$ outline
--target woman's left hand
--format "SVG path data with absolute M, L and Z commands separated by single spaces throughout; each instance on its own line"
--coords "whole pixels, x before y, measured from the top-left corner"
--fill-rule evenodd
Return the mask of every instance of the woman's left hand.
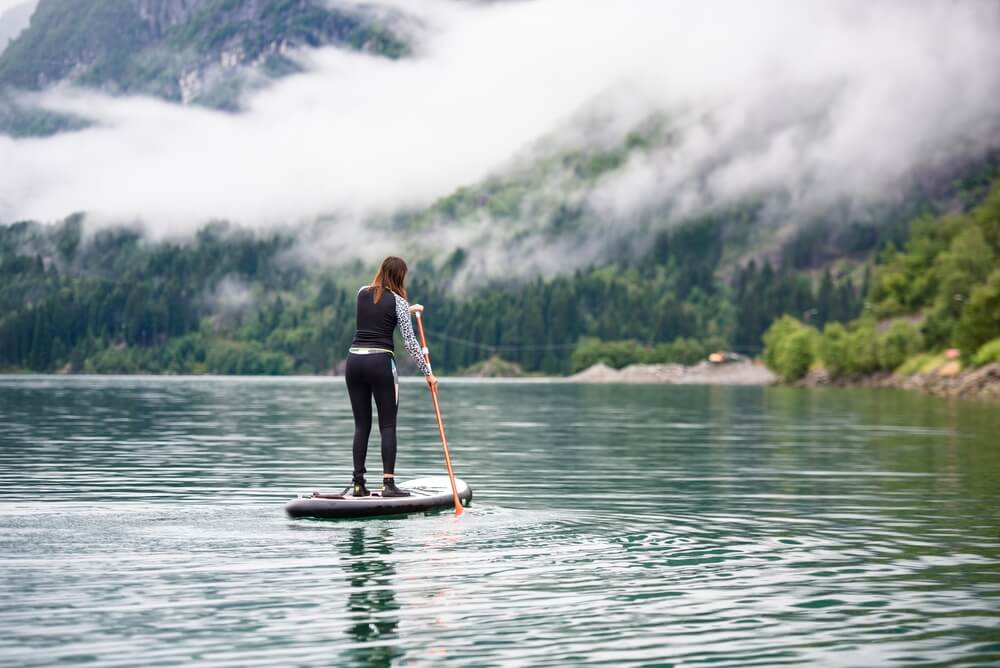
M 418 312 L 422 312 L 425 308 L 420 304 L 414 304 L 409 306 L 409 311 L 411 315 Z

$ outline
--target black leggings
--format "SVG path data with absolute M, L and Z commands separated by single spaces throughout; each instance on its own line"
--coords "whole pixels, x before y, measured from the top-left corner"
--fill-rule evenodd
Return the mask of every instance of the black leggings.
M 347 356 L 345 377 L 355 422 L 355 429 L 353 441 L 353 464 L 355 477 L 361 477 L 366 472 L 365 463 L 372 424 L 372 396 L 377 408 L 381 443 L 381 452 L 384 474 L 394 474 L 397 445 L 396 432 L 396 420 L 398 404 L 398 384 L 394 357 L 389 353 L 351 354 Z

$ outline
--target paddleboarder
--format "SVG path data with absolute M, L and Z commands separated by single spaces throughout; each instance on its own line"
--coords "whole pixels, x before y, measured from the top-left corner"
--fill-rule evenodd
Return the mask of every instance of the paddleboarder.
M 371 284 L 360 288 L 357 297 L 357 330 L 347 356 L 345 378 L 354 417 L 352 496 L 369 496 L 365 481 L 367 448 L 372 424 L 372 398 L 377 408 L 383 468 L 382 497 L 410 496 L 396 486 L 394 472 L 397 446 L 396 423 L 398 404 L 398 377 L 394 354 L 393 331 L 398 327 L 407 351 L 425 377 L 429 387 L 434 392 L 438 382 L 414 335 L 410 315 L 424 310 L 420 304 L 408 304 L 405 282 L 408 267 L 402 258 L 390 256 L 383 260 Z

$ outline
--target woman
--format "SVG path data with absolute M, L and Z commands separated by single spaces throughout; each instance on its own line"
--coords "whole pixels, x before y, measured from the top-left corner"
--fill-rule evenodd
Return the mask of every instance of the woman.
M 383 497 L 409 496 L 408 492 L 399 489 L 395 484 L 394 473 L 397 446 L 396 435 L 396 419 L 398 404 L 398 380 L 393 348 L 393 331 L 398 326 L 407 350 L 425 376 L 429 387 L 433 390 L 438 383 L 413 333 L 410 314 L 424 310 L 420 304 L 409 306 L 404 283 L 408 267 L 402 258 L 390 256 L 384 259 L 372 283 L 359 289 L 357 300 L 357 330 L 347 357 L 345 376 L 355 422 L 353 445 L 353 478 L 351 490 L 353 496 L 369 496 L 364 475 L 369 435 L 372 424 L 372 397 L 378 412 L 383 470 Z

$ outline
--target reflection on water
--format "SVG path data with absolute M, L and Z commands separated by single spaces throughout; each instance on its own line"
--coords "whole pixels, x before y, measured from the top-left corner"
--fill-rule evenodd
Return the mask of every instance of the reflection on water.
M 899 392 L 700 387 L 581 386 L 549 383 L 444 383 L 441 397 L 457 472 L 475 489 L 476 503 L 459 521 L 447 515 L 337 522 L 289 520 L 281 508 L 296 491 L 343 488 L 349 481 L 353 423 L 340 379 L 0 378 L 0 665 L 36 666 L 93 661 L 103 665 L 578 665 L 941 665 L 965 663 L 1000 664 L 1000 439 L 1000 413 L 994 404 L 943 400 Z M 443 463 L 431 406 L 422 383 L 404 383 L 401 389 L 399 473 L 404 477 L 441 474 Z
M 355 642 L 350 654 L 360 664 L 374 667 L 391 665 L 392 661 L 403 656 L 403 649 L 395 642 L 399 620 L 397 613 L 399 607 L 393 589 L 396 572 L 390 561 L 384 559 L 392 553 L 390 528 L 367 528 L 359 526 L 349 529 L 348 553 L 351 557 L 348 568 L 351 591 L 348 600 L 347 607 L 351 621 L 350 634 Z

